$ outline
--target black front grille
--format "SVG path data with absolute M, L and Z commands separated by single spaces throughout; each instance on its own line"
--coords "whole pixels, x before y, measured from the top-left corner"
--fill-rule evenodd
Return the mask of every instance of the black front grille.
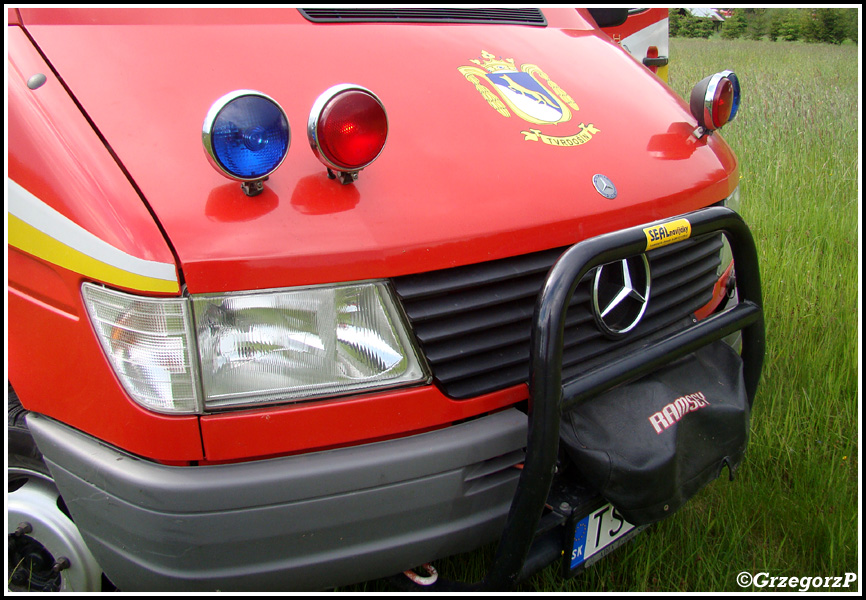
M 433 372 L 435 381 L 448 396 L 459 399 L 473 397 L 527 381 L 529 372 L 529 340 L 535 300 L 549 269 L 567 247 L 537 253 L 438 271 L 395 278 L 393 283 Z M 581 281 L 574 295 L 566 322 L 563 363 L 564 380 L 612 357 L 612 353 L 648 343 L 656 336 L 691 323 L 690 314 L 710 301 L 720 261 L 721 236 L 715 235 L 701 239 L 690 240 L 648 252 L 652 279 L 651 297 L 645 314 L 637 328 L 621 339 L 611 340 L 600 332 L 591 313 L 590 285 L 594 270 Z
M 440 9 L 434 8 L 307 8 L 298 10 L 306 19 L 318 23 L 356 23 L 360 22 L 377 23 L 398 23 L 402 22 L 496 24 L 508 24 L 546 26 L 546 20 L 540 9 L 524 8 L 477 8 L 473 9 L 451 8 Z

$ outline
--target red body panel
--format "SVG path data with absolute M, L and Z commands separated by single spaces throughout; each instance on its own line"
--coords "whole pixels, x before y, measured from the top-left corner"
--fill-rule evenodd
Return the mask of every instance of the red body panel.
M 606 232 L 694 210 L 721 200 L 736 187 L 736 159 L 718 134 L 697 140 L 690 134 L 696 125 L 684 102 L 571 8 L 546 11 L 547 28 L 370 24 L 350 26 L 310 24 L 295 9 L 216 10 L 106 9 L 20 9 L 22 24 L 51 64 L 49 69 L 18 27 L 10 27 L 9 177 L 85 229 L 133 256 L 167 263 L 176 260 L 189 293 L 237 291 L 388 277 L 478 262 L 570 244 Z M 12 259 L 29 274 L 10 278 L 10 337 L 24 338 L 37 326 L 40 335 L 10 354 L 10 369 L 28 381 L 12 381 L 26 405 L 134 453 L 162 460 L 233 460 L 362 442 L 421 431 L 525 400 L 525 386 L 465 402 L 450 401 L 432 387 L 205 417 L 164 417 L 142 410 L 127 398 L 107 367 L 80 369 L 106 362 L 81 308 L 79 275 L 21 254 Z M 226 92 L 243 88 L 261 90 L 283 105 L 292 128 L 292 145 L 283 166 L 266 182 L 264 193 L 252 199 L 210 167 L 201 148 L 201 125 L 211 103 Z M 330 180 L 304 138 L 309 109 L 320 92 L 338 83 L 357 83 L 377 93 L 389 114 L 390 134 L 382 155 L 350 186 Z M 459 70 L 484 52 L 539 67 L 580 106 L 568 121 L 540 126 L 496 112 Z M 549 136 L 573 136 L 584 124 L 598 130 L 587 143 L 568 147 L 544 144 L 528 134 L 534 128 Z M 594 191 L 591 176 L 602 172 L 614 181 L 619 196 L 609 201 Z M 25 84 L 32 70 L 45 71 L 49 82 L 34 93 Z M 47 349 L 37 343 L 56 331 L 64 343 Z M 77 372 L 100 371 L 99 380 L 77 381 Z M 62 355 L 81 347 L 78 363 Z M 42 281 L 60 281 L 55 295 Z M 41 323 L 45 303 L 54 317 Z M 59 73 L 75 102 L 51 72 Z
M 605 28 L 604 32 L 642 63 L 646 59 L 650 59 L 668 56 L 669 51 L 668 42 L 668 30 L 667 21 L 669 12 L 667 8 L 645 8 L 641 9 L 630 9 L 627 21 L 620 26 Z M 651 65 L 647 67 L 650 71 L 659 75 L 664 81 L 668 80 L 667 74 L 668 66 L 655 66 Z
M 109 152 L 56 77 L 20 28 L 10 26 L 8 54 L 10 69 L 7 85 L 9 100 L 7 131 L 9 139 L 9 178 L 21 185 L 52 208 L 109 244 L 129 254 L 146 260 L 173 263 L 174 258 L 165 240 L 144 204 Z M 47 82 L 36 90 L 27 89 L 27 80 L 38 72 L 47 76 Z
M 716 137 L 701 141 L 686 160 L 651 156 L 645 149 L 674 122 L 693 122 L 683 103 L 600 33 L 569 28 L 557 35 L 548 28 L 512 27 L 506 39 L 501 28 L 373 24 L 357 26 L 315 25 L 287 10 L 284 24 L 233 25 L 229 38 L 226 25 L 28 25 L 29 30 L 67 82 L 151 204 L 177 251 L 191 293 L 278 287 L 391 276 L 481 261 L 573 242 L 614 229 L 692 210 L 723 198 L 732 188 L 733 155 Z M 249 200 L 205 161 L 197 132 L 211 103 L 226 92 L 241 88 L 257 89 L 280 101 L 293 128 L 293 144 L 282 167 L 271 177 L 262 196 Z M 331 85 L 347 82 L 360 84 L 379 94 L 389 114 L 390 136 L 381 157 L 349 188 L 328 180 L 303 137 L 314 98 Z M 457 69 L 485 51 L 541 67 L 581 108 L 571 121 L 541 129 L 556 135 L 575 134 L 581 121 L 601 131 L 590 142 L 578 147 L 555 147 L 525 140 L 526 121 L 497 114 Z M 592 189 L 591 176 L 601 171 L 613 179 L 620 193 L 615 203 L 604 200 Z M 567 11 L 578 28 L 584 23 L 574 11 Z M 113 61 L 100 60 L 109 51 Z
M 234 460 L 277 454 L 311 451 L 363 442 L 371 442 L 429 430 L 512 405 L 526 398 L 527 390 L 524 385 L 464 401 L 455 401 L 444 396 L 435 387 L 426 386 L 406 390 L 350 399 L 331 400 L 292 406 L 205 416 L 200 419 L 207 460 L 220 461 Z
M 82 280 L 79 275 L 11 249 L 9 253 L 10 273 L 16 270 L 30 273 L 34 279 L 10 285 L 7 295 L 9 318 L 9 335 L 8 360 L 10 381 L 26 409 L 45 414 L 138 455 L 165 461 L 189 461 L 203 458 L 197 417 L 170 417 L 145 410 L 130 400 L 113 374 L 85 316 L 76 292 Z M 33 289 L 49 288 L 74 292 L 61 300 L 70 302 L 70 313 L 61 309 L 55 300 L 50 304 L 39 299 L 43 295 Z
M 8 356 L 10 381 L 26 409 L 46 414 L 137 454 L 161 460 L 197 460 L 203 457 L 198 422 L 196 417 L 171 418 L 144 410 L 128 398 L 109 367 L 87 319 L 79 292 L 83 276 L 10 247 L 8 280 L 9 334 Z M 114 160 L 20 28 L 10 27 L 8 93 L 9 178 L 86 230 L 131 255 L 147 260 L 174 262 L 172 254 L 148 211 Z M 27 79 L 38 72 L 48 76 L 46 83 L 34 91 L 27 88 Z

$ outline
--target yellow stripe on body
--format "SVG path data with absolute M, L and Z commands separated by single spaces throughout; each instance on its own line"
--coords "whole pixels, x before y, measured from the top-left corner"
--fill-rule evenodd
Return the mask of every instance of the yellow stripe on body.
M 7 214 L 8 224 L 8 243 L 12 246 L 39 258 L 88 277 L 107 283 L 127 288 L 143 291 L 173 293 L 179 292 L 179 282 L 139 275 L 108 264 L 85 254 L 57 240 L 33 227 L 12 214 Z

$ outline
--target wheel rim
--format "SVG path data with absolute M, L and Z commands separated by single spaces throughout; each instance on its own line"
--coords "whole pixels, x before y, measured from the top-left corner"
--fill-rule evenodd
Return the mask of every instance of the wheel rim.
M 101 591 L 102 571 L 73 522 L 61 508 L 62 502 L 53 481 L 46 475 L 26 469 L 10 467 L 8 473 L 7 531 L 15 532 L 22 523 L 29 525 L 22 534 L 9 536 L 9 548 L 8 583 L 10 588 L 19 591 Z M 69 566 L 59 571 L 52 569 L 55 562 L 66 557 Z

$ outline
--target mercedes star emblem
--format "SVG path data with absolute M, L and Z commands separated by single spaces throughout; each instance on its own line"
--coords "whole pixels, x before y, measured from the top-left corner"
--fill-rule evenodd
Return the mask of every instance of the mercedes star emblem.
M 594 316 L 599 329 L 609 337 L 617 337 L 627 333 L 636 327 L 645 313 L 650 295 L 650 272 L 649 263 L 645 254 L 636 256 L 603 265 L 597 268 L 592 289 L 592 307 Z
M 597 174 L 593 176 L 592 180 L 596 190 L 603 196 L 608 199 L 614 199 L 617 195 L 617 191 L 612 181 L 604 175 L 600 174 Z

